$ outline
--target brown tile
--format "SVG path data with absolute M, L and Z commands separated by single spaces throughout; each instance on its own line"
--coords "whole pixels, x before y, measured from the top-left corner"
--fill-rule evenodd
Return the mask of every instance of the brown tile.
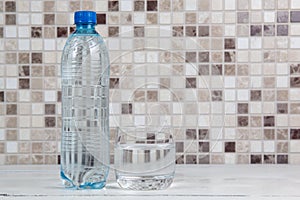
M 275 164 L 275 155 L 264 155 L 264 164 Z
M 224 52 L 224 61 L 227 62 L 235 62 L 236 58 L 235 52 L 233 51 L 229 52 Z
M 31 147 L 31 142 L 19 142 L 18 145 L 18 152 L 21 153 L 30 153 Z
M 176 142 L 175 145 L 176 153 L 183 153 L 184 149 L 183 144 L 183 142 Z
M 275 87 L 275 83 L 276 81 L 275 77 L 264 77 L 263 80 L 263 86 L 266 88 L 274 88 Z
M 43 61 L 43 57 L 42 59 L 43 54 L 41 53 L 32 53 L 31 56 L 31 63 L 34 64 L 42 63 Z
M 147 13 L 146 17 L 147 19 L 147 24 L 157 24 L 158 19 L 157 14 L 158 13 Z
M 121 112 L 123 114 L 132 114 L 132 104 L 130 103 L 122 103 Z
M 250 27 L 251 31 L 250 29 L 250 35 L 253 36 L 262 36 L 262 26 L 260 25 L 251 25 Z
M 201 140 L 208 140 L 209 138 L 209 130 L 207 129 L 199 129 L 198 132 L 198 139 Z
M 160 78 L 160 88 L 166 88 L 166 89 L 170 88 L 170 78 Z
M 233 38 L 225 38 L 224 41 L 224 48 L 227 49 L 235 49 L 235 39 Z
M 264 129 L 264 139 L 267 140 L 274 140 L 275 138 L 275 130 L 273 129 Z
M 196 63 L 197 56 L 196 52 L 186 52 L 185 55 L 185 62 L 190 63 Z
M 223 154 L 212 154 L 211 157 L 211 164 L 225 164 L 225 158 Z
M 209 52 L 199 52 L 198 55 L 198 61 L 201 62 L 209 62 L 210 61 L 209 56 Z
M 275 25 L 264 25 L 264 36 L 275 36 Z
M 288 159 L 288 155 L 277 155 L 277 164 L 288 164 L 289 163 Z
M 198 10 L 203 11 L 209 11 L 210 9 L 210 2 L 212 1 L 208 0 L 201 0 L 200 2 L 199 0 L 198 9 Z
M 212 52 L 211 55 L 211 62 L 215 63 L 219 63 L 223 62 L 223 52 L 219 51 L 221 52 Z M 218 64 L 220 65 L 212 65 L 215 66 L 222 66 L 222 64 Z
M 80 1 L 70 1 L 69 4 L 70 11 L 74 12 L 75 11 L 80 10 Z
M 264 126 L 267 127 L 271 127 L 275 126 L 275 117 L 273 116 L 264 116 Z
M 32 91 L 31 96 L 32 103 L 33 102 L 42 102 L 43 100 L 43 92 L 37 91 Z
M 61 91 L 57 91 L 57 101 L 60 102 L 61 102 L 61 98 L 62 94 L 61 96 Z
M 134 37 L 144 37 L 145 33 L 144 28 L 144 26 L 134 26 Z
M 156 91 L 147 91 L 147 101 L 150 102 L 154 102 L 158 101 L 158 92 Z
M 5 164 L 8 165 L 16 165 L 18 161 L 18 156 L 16 155 L 6 155 L 6 157 Z
M 196 129 L 186 129 L 185 136 L 186 134 L 186 139 L 189 140 L 195 140 L 197 138 Z
M 205 102 L 210 101 L 211 97 L 210 99 L 210 92 L 207 90 L 199 90 L 198 95 L 198 99 L 201 103 L 201 100 L 203 102 L 204 101 Z
M 46 129 L 48 127 L 55 127 L 56 125 L 56 118 L 54 117 L 45 117 L 45 125 Z
M 300 77 L 290 77 L 290 87 L 295 88 L 299 88 L 300 86 Z
M 290 103 L 290 114 L 300 114 L 300 103 Z
M 196 88 L 197 87 L 197 83 L 196 78 L 186 78 L 186 88 Z
M 68 37 L 68 27 L 57 27 L 57 36 L 58 38 L 63 37 Z
M 115 89 L 119 88 L 119 78 L 110 78 L 110 87 L 111 89 Z
M 140 0 L 135 0 L 134 3 L 134 11 L 145 11 L 145 2 Z
M 6 101 L 9 102 L 17 102 L 17 91 L 6 91 Z
M 55 34 L 55 27 L 44 27 L 43 30 L 43 34 L 44 38 L 55 38 L 56 37 Z
M 290 129 L 290 139 L 300 139 L 300 129 Z
M 54 25 L 55 21 L 55 15 L 53 14 L 44 14 L 44 24 L 47 25 Z
M 29 66 L 19 66 L 19 76 L 21 77 L 30 76 L 30 70 Z
M 14 14 L 6 14 L 5 17 L 5 24 L 8 25 L 16 25 L 16 15 Z
M 201 37 L 206 37 L 210 36 L 210 33 L 209 26 L 199 26 L 198 29 L 198 36 Z
M 237 157 L 237 164 L 250 164 L 249 159 L 249 155 L 248 154 L 246 155 L 242 154 L 238 154 Z
M 250 96 L 251 101 L 261 101 L 262 98 L 260 97 L 262 97 L 261 90 L 251 90 L 250 95 Z
M 238 114 L 247 114 L 248 112 L 248 103 L 238 103 Z
M 288 138 L 288 129 L 277 129 L 276 131 L 278 141 L 279 140 L 287 140 Z
M 209 75 L 209 65 L 207 64 L 202 64 L 204 65 L 199 65 L 198 68 L 198 75 L 203 75 L 201 76 Z
M 277 113 L 280 114 L 287 114 L 288 112 L 288 104 L 286 103 L 277 103 Z
M 250 119 L 250 126 L 253 127 L 261 127 L 262 125 L 262 120 L 260 116 L 251 116 Z
M 0 91 L 0 102 L 4 102 L 5 96 L 4 95 L 4 91 Z
M 263 95 L 263 101 L 275 101 L 275 91 L 273 90 L 264 90 Z
M 216 37 L 222 37 L 223 35 L 223 31 L 224 33 L 223 28 L 223 26 L 212 25 L 211 28 L 211 36 Z
M 5 11 L 8 12 L 16 12 L 16 2 L 12 1 L 6 1 L 5 4 Z
M 195 26 L 186 26 L 185 28 L 185 32 L 187 37 L 195 37 L 197 34 L 197 27 Z
M 196 24 L 197 22 L 197 17 L 196 13 L 186 13 L 185 16 L 185 20 L 186 24 Z
M 47 12 L 51 12 L 55 11 L 55 1 L 44 1 L 44 11 Z
M 249 12 L 238 12 L 237 15 L 237 22 L 240 23 L 248 23 L 249 21 Z
M 223 68 L 222 64 L 213 64 L 211 67 L 211 75 L 223 75 Z
M 262 162 L 262 156 L 260 155 L 251 155 L 251 164 L 261 164 Z
M 104 13 L 105 14 L 101 13 L 102 14 L 98 13 L 97 14 L 97 24 L 106 24 L 106 14 Z
M 225 75 L 230 76 L 234 76 L 235 74 L 235 65 L 225 65 L 224 72 Z
M 19 89 L 29 89 L 30 87 L 30 79 L 21 78 L 23 79 L 21 79 L 20 77 L 19 82 Z
M 17 54 L 15 53 L 6 53 L 5 56 L 5 62 L 8 64 L 17 64 Z
M 222 101 L 223 99 L 223 92 L 220 90 L 215 90 L 211 91 L 211 100 L 214 101 Z
M 292 75 L 296 74 L 300 74 L 300 64 L 291 64 L 290 67 L 290 74 Z
M 18 139 L 18 134 L 17 130 L 7 130 L 6 133 L 6 140 L 11 141 L 17 141 Z
M 71 34 L 75 32 L 76 28 L 75 26 L 71 26 L 69 29 L 69 33 Z
M 0 38 L 3 38 L 3 27 L 0 27 Z
M 56 155 L 45 155 L 45 164 L 50 165 L 52 165 L 57 164 L 56 159 Z
M 0 142 L 0 154 L 4 154 L 5 152 L 5 143 L 4 142 Z
M 56 108 L 55 104 L 45 104 L 45 114 L 48 115 L 52 115 L 56 113 Z
M 38 77 L 43 76 L 43 67 L 41 66 L 31 66 L 31 75 L 34 77 Z
M 277 11 L 277 22 L 280 23 L 288 23 L 289 21 L 289 12 L 287 11 Z
M 42 36 L 42 27 L 31 27 L 31 37 L 34 38 L 41 38 Z
M 185 163 L 188 164 L 197 164 L 197 156 L 195 155 L 186 155 Z
M 19 64 L 29 64 L 29 60 L 30 54 L 28 53 L 19 53 L 18 56 Z
M 173 30 L 172 33 L 173 37 L 182 37 L 183 35 L 183 26 L 173 26 Z
M 5 121 L 6 119 L 6 128 L 17 128 L 17 117 L 6 117 Z
M 56 76 L 56 67 L 53 65 L 49 65 L 51 66 L 45 66 L 44 69 L 44 76 L 53 77 L 51 76 Z
M 199 142 L 199 147 L 198 151 L 201 152 L 209 152 L 210 150 L 210 143 L 208 142 Z
M 235 145 L 236 147 L 235 142 L 225 142 L 225 153 L 228 152 L 236 152 Z
M 33 142 L 32 145 L 32 153 L 43 153 L 43 143 L 41 142 Z
M 157 11 L 158 10 L 158 6 L 157 1 L 151 1 L 147 0 L 147 11 Z
M 289 147 L 289 146 L 287 141 L 282 141 L 284 142 L 278 142 L 276 147 L 277 151 L 277 153 L 288 153 Z
M 184 155 L 176 155 L 176 159 L 175 163 L 179 165 L 180 164 L 184 164 Z
M 287 90 L 277 90 L 277 100 L 280 101 L 288 101 L 289 97 L 289 91 Z
M 290 14 L 290 22 L 300 22 L 300 11 L 291 11 Z
M 119 11 L 119 2 L 117 1 L 108 1 L 108 11 Z
M 171 0 L 160 0 L 159 3 L 159 10 L 162 11 L 171 11 Z
M 145 91 L 140 91 L 136 90 L 134 93 L 134 101 L 139 102 L 144 102 L 145 100 Z
M 289 30 L 289 26 L 287 25 L 277 25 L 277 36 L 288 36 L 289 31 L 287 30 Z
M 239 127 L 244 127 L 248 126 L 249 122 L 247 121 L 249 120 L 247 116 L 238 116 L 237 121 Z
M 183 68 L 184 70 L 183 65 L 173 65 L 172 68 L 172 74 L 175 75 L 183 75 L 184 71 Z
M 17 104 L 7 104 L 6 107 L 6 114 L 9 115 L 16 115 L 17 113 Z

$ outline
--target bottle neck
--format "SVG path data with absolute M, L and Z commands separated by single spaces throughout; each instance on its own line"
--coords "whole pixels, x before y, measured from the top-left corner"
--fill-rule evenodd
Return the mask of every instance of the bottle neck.
M 76 32 L 74 33 L 90 34 L 97 33 L 95 29 L 96 24 L 92 23 L 86 24 L 77 23 L 79 24 L 76 24 Z

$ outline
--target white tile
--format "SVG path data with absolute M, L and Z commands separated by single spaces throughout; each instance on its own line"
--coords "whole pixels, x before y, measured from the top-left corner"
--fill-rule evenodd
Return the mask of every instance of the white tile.
M 132 10 L 133 5 L 133 1 L 129 0 L 120 0 L 120 4 L 119 2 L 120 6 L 120 11 L 132 11 L 133 9 Z
M 160 37 L 172 37 L 172 30 L 171 26 L 163 25 L 161 25 L 160 28 Z
M 159 58 L 158 52 L 150 51 L 152 52 L 147 52 L 146 56 L 147 54 L 147 60 L 146 58 L 147 62 L 153 63 L 157 63 L 159 60 L 158 56 Z
M 262 47 L 262 38 L 260 37 L 251 37 L 250 40 L 250 48 L 253 49 L 261 49 Z
M 236 8 L 236 0 L 225 0 L 225 7 L 224 5 L 225 9 L 226 10 L 235 10 Z
M 235 88 L 236 84 L 235 82 L 236 78 L 234 77 L 228 76 L 230 77 L 224 77 L 224 87 L 227 88 Z
M 4 129 L 0 129 L 0 141 L 6 140 L 5 139 L 5 134 L 6 136 L 5 131 Z
M 236 34 L 236 26 L 234 25 L 225 25 L 224 28 L 224 36 L 235 36 Z
M 221 0 L 211 0 L 211 4 L 212 10 L 222 10 L 223 8 L 223 1 Z
M 251 0 L 251 8 L 254 10 L 258 9 L 262 9 L 262 1 L 260 0 Z
M 9 66 L 11 67 L 7 67 L 6 72 L 6 76 L 9 77 L 13 77 L 18 76 L 18 66 Z
M 276 64 L 276 71 L 278 75 L 287 75 L 289 72 L 289 68 L 287 63 L 280 63 Z
M 121 49 L 124 50 L 132 50 L 133 46 L 132 41 L 132 39 L 127 39 L 123 38 L 122 40 L 121 38 Z
M 251 78 L 251 83 L 250 87 L 253 88 L 261 88 L 262 86 L 262 78 L 261 77 L 253 76 Z
M 197 0 L 186 0 L 185 3 L 186 7 L 185 5 L 187 11 L 193 10 L 197 10 L 198 6 L 197 8 Z
M 29 102 L 31 99 L 30 91 L 24 90 L 20 90 L 18 91 L 19 95 L 18 97 L 20 102 Z
M 28 25 L 30 22 L 30 18 L 29 14 L 25 13 L 18 13 L 17 16 L 18 24 L 21 25 Z
M 293 36 L 299 36 L 300 34 L 300 25 L 298 24 L 290 24 L 290 35 Z
M 295 153 L 296 152 L 300 152 L 300 141 L 298 140 L 291 140 L 290 143 L 290 152 Z
M 300 37 L 291 37 L 290 40 L 290 48 L 294 49 L 298 49 L 300 45 Z
M 120 44 L 119 39 L 111 38 L 110 37 L 107 43 L 109 51 L 110 50 L 116 50 L 120 49 Z
M 298 115 L 290 115 L 289 120 L 289 126 L 293 127 L 297 127 L 300 126 L 300 116 Z
M 264 14 L 264 22 L 268 23 L 275 22 L 275 12 L 273 11 L 265 11 Z
M 11 141 L 7 141 L 6 144 L 6 152 L 9 153 L 17 153 L 18 151 L 18 143 L 16 142 Z
M 242 50 L 236 52 L 237 61 L 240 62 L 248 62 L 249 60 L 249 52 L 247 51 L 240 51 Z
M 31 14 L 31 24 L 36 25 L 42 25 L 43 23 L 42 18 L 43 20 L 43 15 L 41 14 Z
M 198 126 L 203 127 L 208 127 L 210 124 L 210 119 L 208 115 L 200 115 L 198 118 Z
M 197 67 L 195 64 L 190 63 L 186 63 L 186 69 L 185 73 L 187 76 L 194 75 L 194 76 L 198 75 L 198 74 L 197 70 L 198 72 Z
M 6 78 L 6 89 L 17 89 L 18 87 L 18 79 L 16 78 Z
M 30 129 L 19 129 L 19 140 L 30 140 L 31 136 L 30 138 Z
M 44 39 L 44 49 L 47 50 L 55 50 L 55 40 L 53 39 Z
M 248 49 L 249 47 L 249 41 L 248 37 L 246 38 L 237 38 L 237 48 L 240 49 Z
M 31 118 L 30 116 L 19 116 L 19 120 L 18 118 L 19 122 L 20 129 L 21 128 L 29 128 L 31 125 L 30 117 Z
M 249 99 L 249 94 L 248 90 L 246 90 L 240 89 L 242 90 L 237 90 L 237 100 L 240 101 L 248 101 Z
M 214 153 L 222 153 L 223 151 L 223 145 L 221 141 L 210 141 L 210 151 Z
M 225 128 L 225 133 L 224 131 L 225 135 L 224 133 L 224 139 L 235 139 L 236 133 L 235 134 L 236 130 L 233 128 Z
M 226 102 L 225 105 L 225 114 L 236 114 L 236 103 L 234 102 Z
M 0 78 L 0 89 L 4 89 L 5 87 L 5 80 L 2 78 Z
M 31 11 L 34 12 L 42 12 L 43 10 L 43 4 L 42 3 L 44 2 L 40 1 L 32 1 L 31 4 Z
M 211 21 L 214 25 L 214 23 L 220 24 L 218 23 L 223 23 L 223 13 L 221 12 L 212 12 L 211 15 Z
M 7 38 L 13 38 L 17 37 L 17 27 L 15 26 L 5 26 L 4 29 L 5 35 L 3 35 Z
M 44 127 L 44 116 L 32 116 L 31 125 L 32 127 L 36 128 L 40 128 Z
M 276 81 L 276 86 L 279 88 L 288 88 L 289 86 L 289 78 L 285 76 L 277 76 Z
M 34 114 L 44 114 L 44 111 L 45 107 L 43 103 L 32 103 L 32 109 L 31 113 Z
M 135 116 L 134 119 L 134 125 L 136 126 L 140 126 L 145 125 L 145 117 L 143 116 Z
M 210 103 L 198 103 L 198 105 L 199 111 L 197 111 L 201 114 L 209 114 L 210 112 Z M 183 113 L 182 110 L 181 113 Z
M 279 127 L 285 127 L 289 126 L 289 119 L 287 115 L 277 115 L 276 118 L 276 126 Z
M 172 100 L 172 95 L 169 90 L 160 90 L 159 93 L 159 100 L 162 101 L 168 101 L 168 102 Z
M 262 103 L 258 102 L 251 102 L 250 105 L 250 113 L 257 114 L 262 113 Z
M 45 102 L 56 102 L 56 91 L 49 90 L 45 90 L 44 92 L 44 96 Z
M 145 112 L 146 108 L 145 103 L 134 103 L 133 106 L 133 110 L 134 114 L 145 114 Z
M 136 13 L 136 11 L 133 15 L 133 20 L 134 24 L 138 24 L 136 25 L 141 24 L 145 24 L 145 16 L 144 12 L 142 13 Z
M 30 50 L 30 40 L 28 39 L 19 39 L 18 42 L 18 49 L 21 50 L 28 50 L 26 51 Z
M 170 24 L 171 22 L 171 13 L 160 13 L 159 16 L 159 20 L 160 24 Z
M 224 112 L 223 109 L 223 103 L 221 102 L 211 102 L 211 113 L 214 114 L 222 114 Z
M 43 40 L 41 39 L 32 39 L 31 42 L 31 49 L 34 50 L 43 50 Z
M 262 142 L 260 141 L 250 141 L 250 151 L 254 153 L 262 152 Z
M 97 1 L 95 2 L 96 6 L 95 7 L 97 11 L 108 11 L 108 5 L 107 1 Z
M 291 8 L 294 9 L 300 9 L 300 1 L 298 0 L 291 0 Z
M 275 142 L 273 141 L 265 141 L 263 142 L 264 148 L 264 152 L 270 153 L 274 153 L 275 151 Z
M 236 99 L 236 91 L 234 89 L 230 90 L 226 89 L 225 91 L 224 89 L 225 97 L 225 101 L 235 101 Z
M 225 156 L 225 164 L 235 164 L 236 162 L 236 154 L 234 153 L 226 153 Z

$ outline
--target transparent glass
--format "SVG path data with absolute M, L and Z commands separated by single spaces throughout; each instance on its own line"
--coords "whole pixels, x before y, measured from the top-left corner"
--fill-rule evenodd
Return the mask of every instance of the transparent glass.
M 123 188 L 137 190 L 153 190 L 166 189 L 172 184 L 175 171 L 175 146 L 173 136 L 173 132 L 171 127 L 162 127 L 146 126 L 144 127 L 122 127 L 118 128 L 114 150 L 115 160 L 114 159 L 116 177 L 118 184 Z
M 62 74 L 62 127 L 61 150 L 61 178 L 65 187 L 79 189 L 99 189 L 105 186 L 109 168 L 109 109 L 108 105 L 109 99 L 109 59 L 107 50 L 103 39 L 95 30 L 95 24 L 76 24 L 76 32 L 69 37 L 63 51 L 62 56 L 61 70 Z

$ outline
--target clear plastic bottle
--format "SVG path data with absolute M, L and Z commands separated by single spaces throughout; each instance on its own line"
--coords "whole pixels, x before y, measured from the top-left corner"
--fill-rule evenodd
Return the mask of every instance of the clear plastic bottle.
M 103 38 L 95 31 L 96 19 L 96 13 L 92 11 L 80 11 L 75 12 L 74 19 L 76 26 L 76 30 L 68 39 L 62 54 L 61 70 L 62 78 L 62 126 L 61 149 L 61 177 L 65 186 L 70 188 L 81 189 L 99 189 L 104 188 L 109 169 L 109 77 L 109 56 Z

